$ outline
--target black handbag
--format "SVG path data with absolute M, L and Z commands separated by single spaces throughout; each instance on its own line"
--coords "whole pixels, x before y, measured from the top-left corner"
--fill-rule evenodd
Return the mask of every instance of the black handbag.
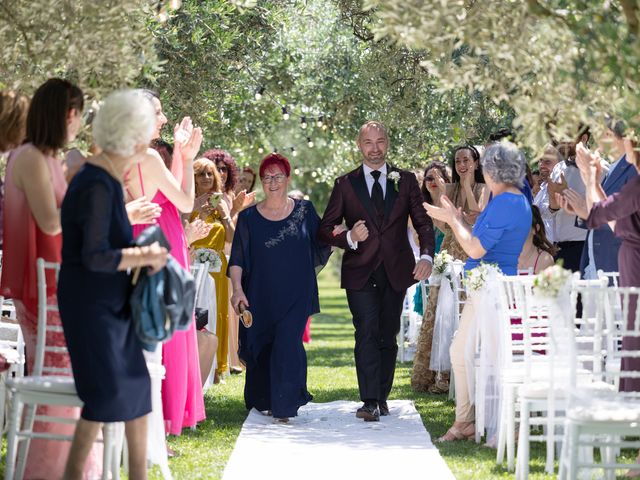
M 132 279 L 134 286 L 130 298 L 132 317 L 137 335 L 144 349 L 148 351 L 154 351 L 158 343 L 170 339 L 175 330 L 187 330 L 193 317 L 195 298 L 195 282 L 193 276 L 181 267 L 173 257 L 169 256 L 166 266 L 158 272 L 152 275 L 145 274 L 149 267 L 138 268 L 134 273 Z M 147 228 L 133 241 L 136 246 L 146 246 L 157 242 L 166 249 L 170 247 L 164 235 L 159 226 L 154 225 Z
M 201 330 L 207 326 L 208 322 L 208 310 L 196 306 L 195 311 L 195 320 L 196 330 Z

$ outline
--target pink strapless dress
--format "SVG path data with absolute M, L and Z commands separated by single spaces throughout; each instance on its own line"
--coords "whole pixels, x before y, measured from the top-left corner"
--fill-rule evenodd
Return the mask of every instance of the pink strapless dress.
M 168 434 L 180 435 L 183 428 L 195 426 L 199 422 L 206 418 L 201 380 L 197 342 L 195 327 L 195 322 L 191 322 L 188 331 L 176 331 L 172 338 L 163 344 L 162 357 L 162 362 L 166 370 L 166 375 L 162 385 L 163 414 L 165 421 L 165 429 Z M 151 201 L 162 206 L 162 212 L 157 221 L 171 247 L 171 254 L 183 268 L 189 270 L 189 261 L 187 241 L 178 210 L 159 189 Z M 135 238 L 147 225 L 133 225 L 133 232 Z

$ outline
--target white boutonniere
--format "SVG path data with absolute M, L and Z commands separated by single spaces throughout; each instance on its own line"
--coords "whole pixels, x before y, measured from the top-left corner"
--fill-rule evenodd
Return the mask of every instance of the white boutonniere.
M 392 181 L 394 184 L 394 188 L 397 193 L 399 190 L 398 183 L 399 185 L 400 177 L 400 173 L 397 171 L 393 171 L 388 174 L 388 179 Z

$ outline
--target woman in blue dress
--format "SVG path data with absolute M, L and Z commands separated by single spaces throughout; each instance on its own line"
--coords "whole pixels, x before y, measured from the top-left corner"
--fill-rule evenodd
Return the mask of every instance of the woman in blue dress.
M 65 479 L 82 479 L 83 466 L 102 422 L 124 422 L 129 449 L 129 478 L 146 478 L 146 416 L 151 410 L 151 392 L 150 379 L 143 354 L 131 320 L 129 303 L 130 281 L 127 269 L 148 266 L 155 272 L 165 265 L 168 252 L 156 244 L 148 247 L 131 247 L 132 232 L 124 202 L 122 182 L 125 173 L 139 157 L 145 153 L 155 125 L 155 111 L 150 101 L 136 91 L 118 91 L 107 97 L 94 122 L 93 129 L 94 138 L 102 153 L 90 158 L 72 180 L 62 204 L 61 217 L 63 239 L 62 258 L 58 287 L 58 304 L 73 371 L 77 394 L 84 404 L 75 432 L 64 475 Z
M 489 146 L 485 151 L 481 160 L 485 181 L 493 197 L 477 219 L 472 229 L 463 221 L 461 212 L 446 196 L 441 199 L 441 208 L 425 203 L 426 210 L 432 218 L 448 224 L 460 245 L 469 256 L 464 269 L 470 271 L 482 262 L 496 264 L 505 275 L 516 275 L 519 256 L 527 238 L 531 227 L 532 217 L 529 201 L 521 190 L 525 173 L 525 157 L 512 142 L 501 142 Z M 466 303 L 462 312 L 459 326 L 450 348 L 451 361 L 455 379 L 456 401 L 456 418 L 454 424 L 439 441 L 450 441 L 471 438 L 475 435 L 475 411 L 469 395 L 468 379 L 474 377 L 467 370 L 466 347 L 468 338 L 474 334 L 476 298 L 471 296 Z
M 307 372 L 306 354 L 302 342 L 302 336 L 308 317 L 319 311 L 318 289 L 316 279 L 316 268 L 326 264 L 331 250 L 316 243 L 316 234 L 320 219 L 310 201 L 289 199 L 287 192 L 291 170 L 288 160 L 279 154 L 270 154 L 262 161 L 259 172 L 265 195 L 265 200 L 243 211 L 238 218 L 228 269 L 233 288 L 232 305 L 237 312 L 241 303 L 252 312 L 254 320 L 250 328 L 240 324 L 239 356 L 246 365 L 245 402 L 247 409 L 255 408 L 260 411 L 271 412 L 277 422 L 287 422 L 290 417 L 295 417 L 299 407 L 306 404 L 312 398 L 306 388 Z

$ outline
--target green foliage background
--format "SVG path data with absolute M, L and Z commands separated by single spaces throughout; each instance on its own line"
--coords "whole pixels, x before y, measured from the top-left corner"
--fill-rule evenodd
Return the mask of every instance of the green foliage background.
M 263 155 L 275 148 L 289 157 L 297 169 L 292 184 L 310 195 L 321 211 L 335 177 L 353 168 L 359 160 L 354 140 L 359 126 L 367 120 L 376 118 L 389 126 L 392 140 L 391 161 L 399 166 L 422 169 L 431 158 L 447 155 L 453 145 L 463 142 L 484 143 L 491 130 L 511 123 L 514 114 L 506 102 L 497 107 L 478 92 L 440 91 L 436 81 L 421 64 L 426 54 L 374 38 L 369 15 L 361 11 L 359 5 L 327 0 L 264 0 L 247 9 L 225 0 L 185 0 L 177 11 L 169 11 L 167 22 L 159 22 L 154 1 L 114 0 L 97 4 L 88 1 L 0 1 L 0 39 L 12 47 L 3 51 L 2 86 L 22 89 L 28 94 L 50 75 L 67 76 L 77 81 L 91 97 L 99 99 L 108 91 L 121 86 L 145 86 L 159 90 L 169 121 L 174 123 L 187 114 L 205 129 L 205 148 L 220 147 L 229 150 L 241 165 L 257 166 Z M 24 37 L 37 39 L 37 49 L 23 41 Z M 282 108 L 285 104 L 292 117 L 284 122 Z M 301 129 L 301 116 L 308 118 L 308 128 Z M 255 92 L 264 88 L 262 99 L 256 101 Z M 315 124 L 322 115 L 323 128 Z M 164 134 L 170 137 L 171 127 L 167 127 Z M 309 137 L 315 146 L 308 148 Z

